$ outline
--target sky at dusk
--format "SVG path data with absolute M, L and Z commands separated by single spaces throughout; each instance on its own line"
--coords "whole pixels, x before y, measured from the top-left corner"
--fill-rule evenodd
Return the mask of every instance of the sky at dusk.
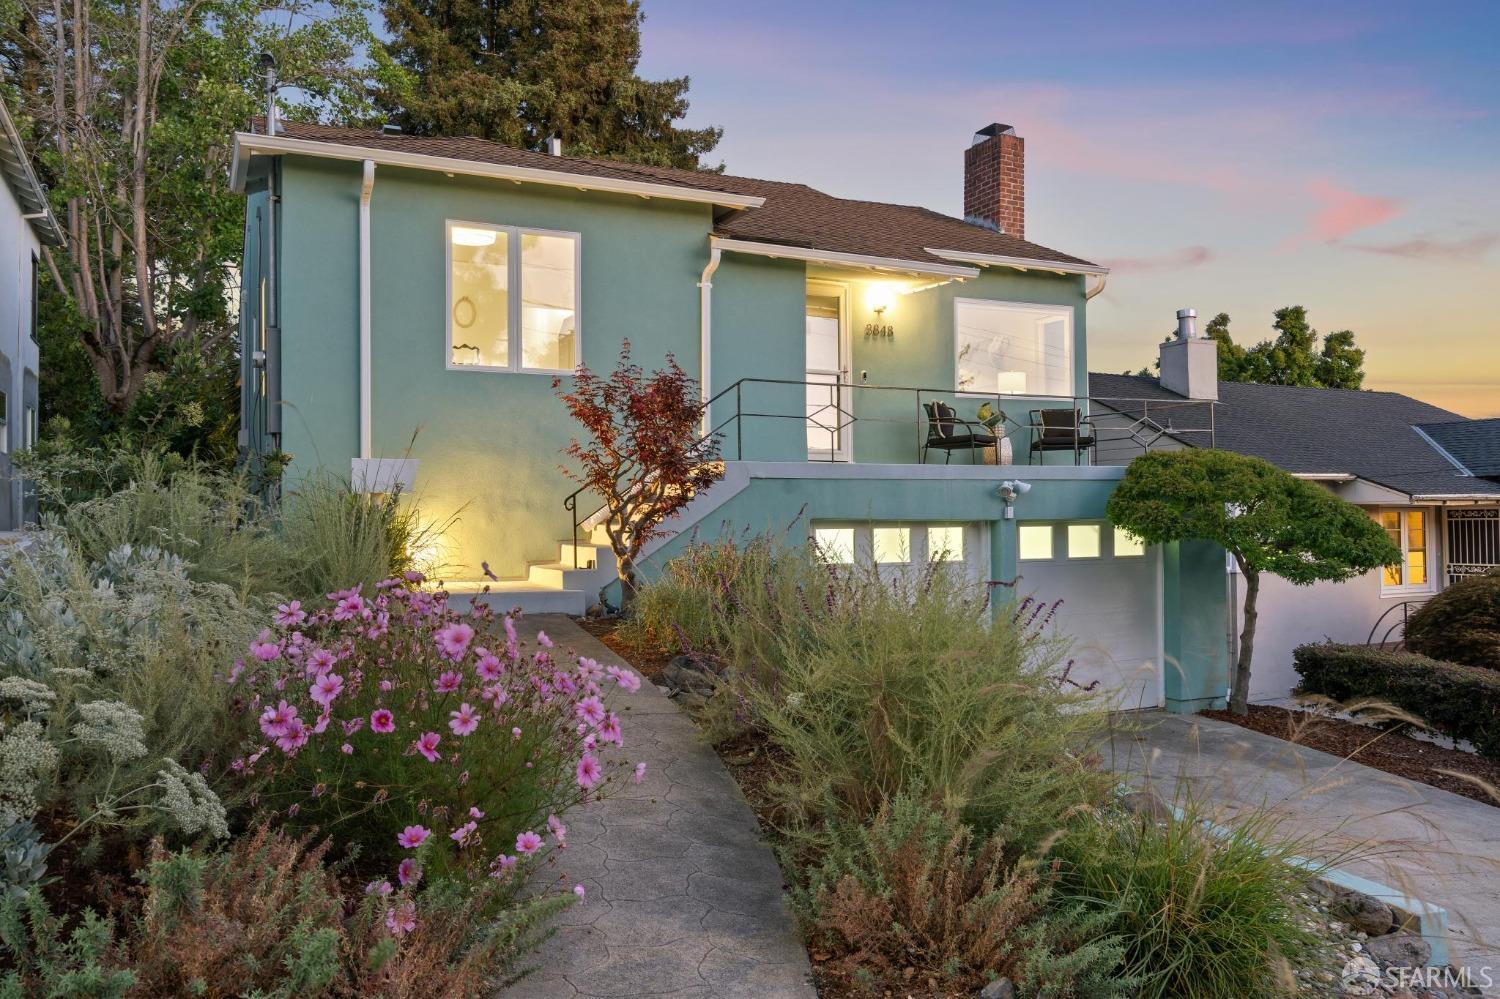
M 961 3 L 645 0 L 643 76 L 692 76 L 690 124 L 725 127 L 717 155 L 734 174 L 801 181 L 840 196 L 906 203 L 962 214 L 962 152 L 975 129 L 994 121 L 1012 124 L 1027 142 L 1028 239 L 1111 266 L 1107 290 L 1089 307 L 1090 367 L 1116 372 L 1149 364 L 1178 307 L 1194 306 L 1202 319 L 1226 310 L 1239 343 L 1266 339 L 1276 307 L 1302 303 L 1319 331 L 1352 328 L 1368 352 L 1366 388 L 1402 391 L 1469 416 L 1500 415 L 1500 3 Z

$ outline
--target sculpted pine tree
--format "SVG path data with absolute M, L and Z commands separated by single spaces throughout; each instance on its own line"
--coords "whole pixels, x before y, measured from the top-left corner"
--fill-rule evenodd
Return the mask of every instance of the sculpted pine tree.
M 1399 561 L 1401 556 L 1382 528 L 1364 512 L 1317 485 L 1299 479 L 1258 458 L 1214 450 L 1152 451 L 1134 460 L 1106 506 L 1109 519 L 1152 545 L 1184 540 L 1205 540 L 1223 547 L 1233 557 L 1244 579 L 1243 624 L 1229 701 L 1231 712 L 1247 715 L 1261 575 L 1268 572 L 1299 586 L 1322 581 L 1340 582 Z
M 568 153 L 606 157 L 659 166 L 698 168 L 700 157 L 714 149 L 723 131 L 717 128 L 685 129 L 676 124 L 687 112 L 688 77 L 651 82 L 637 76 L 643 15 L 637 0 L 383 0 L 384 21 L 391 36 L 388 53 L 411 73 L 410 85 L 385 88 L 377 100 L 405 130 L 420 135 L 472 136 L 530 149 L 541 149 L 550 135 L 560 136 Z
M 703 410 L 695 380 L 688 377 L 669 353 L 665 367 L 648 375 L 630 359 L 631 343 L 624 341 L 615 370 L 605 377 L 580 364 L 569 391 L 561 379 L 554 379 L 553 389 L 588 435 L 585 442 L 575 437 L 564 451 L 580 465 L 578 470 L 562 467 L 563 474 L 603 500 L 606 517 L 602 524 L 614 553 L 622 589 L 622 609 L 629 609 L 638 591 L 638 560 L 645 543 L 663 533 L 660 525 L 723 475 L 718 435 L 701 436 L 700 425 Z
M 1277 337 L 1247 348 L 1234 343 L 1230 333 L 1230 315 L 1221 312 L 1206 324 L 1203 334 L 1218 343 L 1218 376 L 1220 381 L 1348 389 L 1359 389 L 1363 383 L 1365 351 L 1357 346 L 1354 332 L 1346 330 L 1326 334 L 1319 345 L 1319 333 L 1309 324 L 1305 307 L 1291 306 L 1275 311 L 1273 324 Z

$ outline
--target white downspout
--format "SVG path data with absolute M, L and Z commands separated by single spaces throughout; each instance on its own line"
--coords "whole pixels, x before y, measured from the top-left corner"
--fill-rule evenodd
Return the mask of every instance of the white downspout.
M 372 357 L 371 332 L 372 312 L 370 206 L 374 182 L 375 166 L 373 160 L 363 160 L 363 177 L 359 203 L 359 362 L 360 376 L 359 445 L 361 458 L 369 460 L 372 456 L 371 430 L 372 424 Z
M 711 376 L 711 314 L 712 278 L 721 261 L 721 249 L 716 245 L 711 244 L 709 260 L 704 269 L 698 285 L 700 292 L 700 385 L 704 404 L 711 398 L 710 380 Z M 710 429 L 710 416 L 706 405 L 702 415 L 702 432 L 706 435 Z
M 1091 288 L 1086 288 L 1086 301 L 1095 297 L 1103 291 L 1107 282 L 1107 274 L 1094 275 L 1097 279 L 1097 283 Z

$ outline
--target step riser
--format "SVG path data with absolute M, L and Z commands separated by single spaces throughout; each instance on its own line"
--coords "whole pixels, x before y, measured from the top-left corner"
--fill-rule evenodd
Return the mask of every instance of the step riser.
M 597 596 L 592 601 L 585 592 L 580 590 L 548 589 L 510 590 L 483 594 L 465 593 L 452 593 L 450 603 L 455 606 L 462 606 L 475 596 L 483 603 L 498 613 L 507 613 L 518 608 L 524 613 L 559 613 L 582 617 L 590 602 L 597 602 Z

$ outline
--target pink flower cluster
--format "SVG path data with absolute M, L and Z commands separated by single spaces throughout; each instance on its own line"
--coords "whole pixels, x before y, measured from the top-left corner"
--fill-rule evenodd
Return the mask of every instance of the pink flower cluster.
M 634 693 L 642 682 L 634 672 L 563 651 L 541 632 L 533 644 L 520 638 L 514 621 L 476 602 L 464 610 L 451 607 L 446 591 L 417 588 L 420 578 L 383 581 L 371 597 L 358 588 L 327 594 L 327 605 L 283 604 L 229 675 L 239 704 L 255 721 L 260 739 L 232 766 L 288 818 L 311 824 L 359 809 L 362 821 L 344 826 L 346 835 L 381 853 L 395 846 L 406 853 L 396 872 L 399 891 L 387 880 L 372 882 L 371 890 L 390 895 L 386 926 L 399 938 L 415 928 L 415 907 L 408 904 L 428 855 L 440 850 L 447 868 L 510 878 L 521 859 L 566 846 L 566 828 L 556 816 L 602 795 L 616 768 L 632 769 L 619 755 L 625 736 L 621 719 L 609 705 L 608 690 Z M 633 767 L 636 782 L 643 778 L 644 763 Z

